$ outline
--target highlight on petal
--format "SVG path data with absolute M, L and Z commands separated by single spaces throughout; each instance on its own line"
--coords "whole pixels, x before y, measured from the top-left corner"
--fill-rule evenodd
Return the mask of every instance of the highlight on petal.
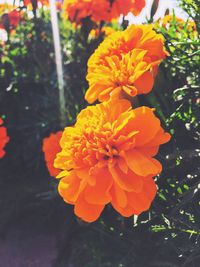
M 144 107 L 132 109 L 128 100 L 111 100 L 94 106 L 90 106 L 81 111 L 74 126 L 65 128 L 60 143 L 60 152 L 57 154 L 54 165 L 59 168 L 60 173 L 56 177 L 61 180 L 58 187 L 58 191 L 66 203 L 74 205 L 75 214 L 83 220 L 89 222 L 95 221 L 100 215 L 105 206 L 110 203 L 122 216 L 130 216 L 134 214 L 139 214 L 149 208 L 155 196 L 156 191 L 156 187 L 152 177 L 160 173 L 162 169 L 161 164 L 154 158 L 161 144 L 169 140 L 169 135 L 161 128 L 159 120 L 151 109 Z

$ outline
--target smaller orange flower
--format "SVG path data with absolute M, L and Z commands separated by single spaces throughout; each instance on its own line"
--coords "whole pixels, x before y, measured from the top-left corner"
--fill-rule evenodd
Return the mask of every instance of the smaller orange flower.
M 119 31 L 114 33 L 106 38 L 99 46 L 88 60 L 88 73 L 86 78 L 89 83 L 89 88 L 84 98 L 90 103 L 92 103 L 98 99 L 101 102 L 109 100 L 109 98 L 123 98 L 127 95 L 133 97 L 139 94 L 147 94 L 152 90 L 159 63 L 168 55 L 164 47 L 164 39 L 162 35 L 156 33 L 153 29 L 151 25 L 131 25 L 126 30 L 121 32 Z
M 59 143 L 62 135 L 62 131 L 58 131 L 60 132 L 50 134 L 50 136 L 46 138 L 44 138 L 43 143 L 42 149 L 44 154 L 45 159 L 47 168 L 49 172 L 49 173 L 52 177 L 56 177 L 58 175 L 59 171 L 58 169 L 54 168 L 53 163 L 57 153 L 60 152 L 61 149 Z
M 7 136 L 7 132 L 6 128 L 1 126 L 0 129 L 0 158 L 2 158 L 5 154 L 4 148 L 5 146 L 9 141 L 9 137 Z M 0 117 L 0 125 L 4 124 L 3 123 L 3 121 Z

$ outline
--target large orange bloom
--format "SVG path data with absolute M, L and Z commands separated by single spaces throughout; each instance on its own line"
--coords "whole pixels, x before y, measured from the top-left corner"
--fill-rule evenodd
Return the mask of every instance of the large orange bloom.
M 90 106 L 81 111 L 74 126 L 65 128 L 60 143 L 62 151 L 58 153 L 54 163 L 55 167 L 63 171 L 56 177 L 61 179 L 58 188 L 59 193 L 63 197 L 64 201 L 75 206 L 74 210 L 76 215 L 87 222 L 93 222 L 99 217 L 106 204 L 111 203 L 114 208 L 122 215 L 127 217 L 148 210 L 156 193 L 156 186 L 154 182 L 153 177 L 161 172 L 162 168 L 161 164 L 153 157 L 157 154 L 160 144 L 166 143 L 170 138 L 169 134 L 164 132 L 160 125 L 159 119 L 155 117 L 153 110 L 147 107 L 142 107 L 132 110 L 130 103 L 126 100 L 118 100 L 114 102 L 105 102 L 94 106 Z
M 89 83 L 89 88 L 85 96 L 86 100 L 91 103 L 98 99 L 100 102 L 107 101 L 110 97 L 115 98 L 124 97 L 124 94 L 128 95 L 132 97 L 138 94 L 146 94 L 151 91 L 154 83 L 154 78 L 157 72 L 157 67 L 161 61 L 168 54 L 164 48 L 164 40 L 162 35 L 158 34 L 153 30 L 151 25 L 132 25 L 122 32 L 119 31 L 109 36 L 102 42 L 88 61 L 88 70 L 87 79 Z
M 47 168 L 49 172 L 49 173 L 52 177 L 56 177 L 59 173 L 59 170 L 55 168 L 54 169 L 53 163 L 57 153 L 61 151 L 61 149 L 59 143 L 62 135 L 62 131 L 58 131 L 60 132 L 50 134 L 50 136 L 45 138 L 44 137 L 42 149 L 44 154 L 45 159 Z
M 7 143 L 8 143 L 9 139 L 8 135 L 7 137 L 7 132 L 6 128 L 1 126 L 0 129 L 0 158 L 2 158 L 5 154 L 4 148 Z M 3 123 L 3 121 L 0 117 L 0 125 L 4 124 Z

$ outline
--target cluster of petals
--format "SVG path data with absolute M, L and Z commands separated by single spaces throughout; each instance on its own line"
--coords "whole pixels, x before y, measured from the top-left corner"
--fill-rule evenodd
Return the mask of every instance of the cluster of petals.
M 9 138 L 7 134 L 7 129 L 5 127 L 1 126 L 0 127 L 0 158 L 1 158 L 5 155 L 5 151 L 4 149 L 5 145 L 9 142 Z M 0 117 L 0 125 L 4 124 L 3 123 L 3 121 Z
M 98 99 L 101 102 L 109 100 L 111 98 L 122 98 L 126 95 L 133 97 L 139 94 L 147 94 L 152 90 L 159 63 L 167 56 L 167 52 L 164 47 L 164 39 L 162 35 L 156 33 L 151 25 L 131 25 L 124 31 L 118 31 L 109 36 L 102 42 L 89 59 L 88 64 L 88 73 L 86 78 L 89 84 L 89 87 L 86 93 L 85 97 L 88 102 L 92 103 Z
M 138 15 L 141 11 L 145 5 L 145 0 L 64 0 L 64 4 L 63 7 L 65 15 L 71 20 L 69 21 L 75 22 L 79 25 L 82 21 L 82 19 L 88 18 L 89 16 L 92 21 L 97 22 L 103 21 L 108 22 L 119 17 L 122 14 L 127 16 L 128 12 L 132 12 L 134 15 Z
M 61 149 L 59 143 L 62 135 L 62 131 L 59 131 L 55 133 L 51 133 L 49 137 L 44 138 L 43 141 L 42 149 L 43 151 L 46 164 L 48 170 L 50 175 L 53 177 L 55 177 L 59 174 L 59 170 L 55 168 L 54 169 L 53 163 L 54 165 L 54 160 L 56 156 L 57 153 L 60 152 Z
M 61 178 L 59 183 L 58 190 L 65 202 L 74 205 L 74 211 L 77 216 L 83 220 L 89 222 L 93 222 L 99 217 L 105 206 L 109 203 L 123 216 L 128 217 L 134 214 L 138 215 L 144 211 L 148 210 L 155 196 L 157 190 L 154 182 L 153 177 L 161 172 L 162 167 L 159 161 L 154 158 L 158 151 L 160 145 L 167 142 L 171 136 L 161 128 L 159 119 L 154 115 L 154 111 L 147 107 L 140 107 L 132 110 L 130 102 L 126 100 L 116 100 L 98 104 L 94 106 L 90 106 L 81 111 L 74 126 L 65 128 L 60 142 L 61 152 L 57 154 L 53 166 L 61 171 L 56 178 Z

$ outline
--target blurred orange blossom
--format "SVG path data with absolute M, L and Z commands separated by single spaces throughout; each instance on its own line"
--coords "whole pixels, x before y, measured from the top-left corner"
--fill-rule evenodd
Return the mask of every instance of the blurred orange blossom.
M 162 168 L 160 162 L 153 158 L 157 153 L 160 145 L 169 141 L 170 135 L 161 128 L 159 119 L 154 114 L 153 110 L 147 107 L 143 107 L 132 109 L 130 103 L 126 100 L 119 100 L 112 102 L 105 102 L 94 106 L 90 106 L 81 111 L 74 126 L 65 128 L 60 142 L 61 152 L 57 154 L 54 164 L 55 167 L 61 170 L 57 178 L 61 178 L 59 183 L 58 190 L 65 202 L 74 205 L 74 213 L 83 220 L 88 222 L 92 222 L 98 219 L 106 204 L 111 203 L 114 208 L 122 215 L 126 217 L 136 214 L 138 215 L 144 211 L 148 210 L 156 194 L 156 186 L 154 182 L 153 177 L 161 172 Z
M 71 22 L 76 22 L 76 24 L 78 24 L 82 23 L 82 20 L 88 17 L 90 17 L 92 21 L 99 22 L 107 19 L 107 11 L 109 8 L 109 4 L 107 0 L 95 0 L 97 1 L 91 0 L 64 0 L 63 6 L 64 14 Z
M 62 131 L 58 131 L 60 132 L 52 133 L 51 133 L 49 137 L 44 138 L 42 148 L 44 155 L 46 163 L 46 165 L 50 175 L 53 177 L 55 177 L 59 174 L 59 170 L 55 168 L 54 168 L 53 164 L 57 153 L 61 151 L 61 149 L 59 143 L 62 135 Z
M 65 15 L 70 21 L 75 22 L 78 24 L 80 24 L 84 18 L 90 17 L 92 21 L 97 22 L 103 21 L 108 22 L 109 22 L 114 19 L 119 18 L 120 15 L 127 15 L 129 11 L 130 13 L 131 11 L 134 15 L 138 15 L 141 11 L 145 5 L 145 0 L 64 0 L 64 4 L 63 7 Z
M 7 135 L 7 129 L 5 127 L 1 126 L 0 127 L 0 158 L 2 158 L 5 154 L 4 148 L 5 146 L 9 141 L 9 137 Z M 4 124 L 3 123 L 3 121 L 0 117 L 0 125 Z
M 7 13 L 5 13 L 1 16 L 0 21 L 0 28 L 2 28 L 8 31 L 15 29 L 18 25 L 20 21 L 22 18 L 22 14 L 19 10 L 13 9 L 15 10 L 10 11 Z

